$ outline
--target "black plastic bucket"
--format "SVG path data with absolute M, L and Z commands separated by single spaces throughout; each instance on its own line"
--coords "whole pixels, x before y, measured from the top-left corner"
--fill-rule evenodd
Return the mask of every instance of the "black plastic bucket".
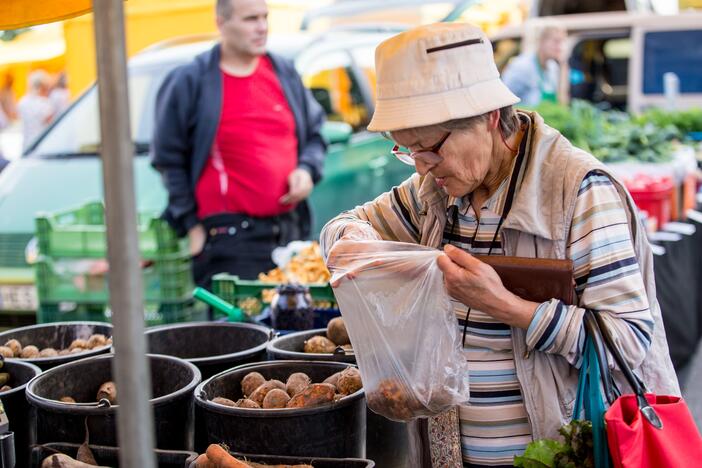
M 112 325 L 104 322 L 58 322 L 54 323 L 41 324 L 13 329 L 0 334 L 0 345 L 4 345 L 8 340 L 17 339 L 23 346 L 34 345 L 40 350 L 49 347 L 58 350 L 68 348 L 74 339 L 87 339 L 93 334 L 103 334 L 108 338 L 112 336 Z M 53 357 L 22 359 L 22 361 L 31 363 L 43 370 L 47 370 L 56 366 L 93 356 L 108 353 L 111 345 L 107 345 L 79 353 Z
M 304 342 L 316 335 L 326 336 L 326 328 L 295 332 L 279 336 L 270 341 L 267 348 L 269 360 L 300 360 L 331 361 L 342 362 L 355 364 L 355 356 L 341 353 L 304 353 Z
M 13 389 L 0 393 L 1 400 L 9 421 L 9 430 L 14 432 L 16 465 L 18 467 L 26 466 L 29 454 L 30 436 L 31 429 L 28 416 L 29 412 L 29 405 L 26 398 L 25 389 L 30 380 L 42 372 L 40 368 L 32 364 L 18 360 L 6 360 L 0 372 L 8 372 L 11 378 L 8 383 Z
M 40 468 L 43 460 L 47 457 L 58 452 L 62 453 L 75 458 L 80 444 L 56 443 L 46 443 L 48 444 L 39 445 L 32 447 L 31 456 L 31 464 L 22 466 L 28 466 L 31 468 Z M 194 452 L 188 451 L 177 451 L 154 449 L 158 468 L 187 468 L 194 462 L 198 455 Z M 113 447 L 94 445 L 90 444 L 90 448 L 98 464 L 98 465 L 119 468 L 119 447 Z
M 208 401 L 217 396 L 225 396 L 235 401 L 242 397 L 240 381 L 250 372 L 259 372 L 267 379 L 286 380 L 289 375 L 296 372 L 304 372 L 315 382 L 320 382 L 349 366 L 343 363 L 299 361 L 278 361 L 244 365 L 214 376 L 197 387 L 195 394 L 196 411 L 201 412 L 202 416 L 205 443 L 224 443 L 233 451 L 244 453 L 312 457 L 345 458 L 364 458 L 366 416 L 364 392 L 360 390 L 336 403 L 318 407 L 294 409 L 249 409 L 228 407 Z
M 366 428 L 366 456 L 376 462 L 378 467 L 389 468 L 401 468 L 407 466 L 410 462 L 410 442 L 412 438 L 410 432 L 410 425 L 390 420 L 369 410 L 368 409 Z M 315 360 L 340 361 L 355 364 L 355 355 L 304 353 L 304 341 L 316 335 L 326 336 L 326 328 L 319 329 L 292 333 L 274 338 L 268 345 L 268 355 L 270 360 L 288 360 L 292 359 L 305 360 Z
M 112 365 L 113 355 L 106 355 L 81 360 L 50 369 L 31 381 L 27 387 L 27 398 L 32 407 L 33 443 L 42 444 L 52 442 L 82 443 L 85 438 L 84 422 L 87 418 L 91 443 L 98 445 L 117 446 L 116 407 L 99 407 L 94 402 L 97 391 L 102 383 L 112 380 Z M 193 364 L 170 356 L 148 355 L 151 372 L 152 390 L 151 404 L 154 416 L 157 448 L 171 450 L 193 450 L 193 391 L 200 381 L 200 372 Z M 63 403 L 58 400 L 63 396 L 70 396 L 76 400 L 77 404 Z
M 373 468 L 377 465 L 372 461 L 367 459 L 353 458 L 330 458 L 308 457 L 275 456 L 265 455 L 256 455 L 237 453 L 231 453 L 237 458 L 265 465 L 284 465 L 288 466 L 301 465 L 305 464 L 314 466 L 314 468 Z
M 271 336 L 271 330 L 259 325 L 239 323 L 213 322 L 195 322 L 160 326 L 147 329 L 146 336 L 150 353 L 174 356 L 189 361 L 200 369 L 203 379 L 245 363 L 265 361 L 267 345 Z

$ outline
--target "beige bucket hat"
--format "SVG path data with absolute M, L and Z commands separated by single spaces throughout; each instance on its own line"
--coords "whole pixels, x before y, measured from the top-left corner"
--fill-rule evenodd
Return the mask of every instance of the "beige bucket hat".
M 368 127 L 369 131 L 392 131 L 436 124 L 455 119 L 475 116 L 519 102 L 519 98 L 513 94 L 501 80 L 493 56 L 492 44 L 480 28 L 466 23 L 438 23 L 414 28 L 382 42 L 376 49 L 375 58 L 377 78 L 377 100 L 374 114 Z

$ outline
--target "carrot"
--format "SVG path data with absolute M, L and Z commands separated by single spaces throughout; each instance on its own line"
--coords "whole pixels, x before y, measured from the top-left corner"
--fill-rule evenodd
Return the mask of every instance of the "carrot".
M 218 444 L 210 444 L 207 449 L 206 453 L 209 460 L 215 468 L 251 468 L 248 464 L 242 462 L 231 456 L 227 450 Z

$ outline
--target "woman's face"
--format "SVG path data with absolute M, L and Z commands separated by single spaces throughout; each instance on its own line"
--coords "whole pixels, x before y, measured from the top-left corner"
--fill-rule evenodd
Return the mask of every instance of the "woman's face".
M 415 159 L 415 169 L 421 175 L 427 175 L 434 178 L 438 186 L 451 196 L 461 197 L 470 193 L 483 184 L 491 166 L 493 145 L 487 121 L 478 123 L 470 129 L 453 130 L 437 152 L 442 159 L 435 163 L 430 163 L 421 158 Z M 393 139 L 397 144 L 406 148 L 413 152 L 417 152 L 434 147 L 446 134 L 446 130 L 435 126 L 396 131 L 392 132 Z

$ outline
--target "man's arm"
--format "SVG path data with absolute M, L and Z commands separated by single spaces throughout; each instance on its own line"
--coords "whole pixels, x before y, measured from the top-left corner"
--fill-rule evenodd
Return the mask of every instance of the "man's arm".
M 321 130 L 326 118 L 323 108 L 319 104 L 308 89 L 304 87 L 299 76 L 295 71 L 297 84 L 301 88 L 302 102 L 302 110 L 306 132 L 305 133 L 305 141 L 299 142 L 300 148 L 298 162 L 298 168 L 304 169 L 310 173 L 312 180 L 315 184 L 321 180 L 323 173 L 324 160 L 326 153 L 326 144 L 323 139 L 321 134 Z
M 161 173 L 164 185 L 168 193 L 168 204 L 163 216 L 181 237 L 183 236 L 198 223 L 195 198 L 190 185 L 190 159 L 192 150 L 189 134 L 188 121 L 191 111 L 190 101 L 194 92 L 194 85 L 186 74 L 180 69 L 176 69 L 168 75 L 158 92 L 156 100 L 155 117 L 156 121 L 152 141 L 152 166 Z

